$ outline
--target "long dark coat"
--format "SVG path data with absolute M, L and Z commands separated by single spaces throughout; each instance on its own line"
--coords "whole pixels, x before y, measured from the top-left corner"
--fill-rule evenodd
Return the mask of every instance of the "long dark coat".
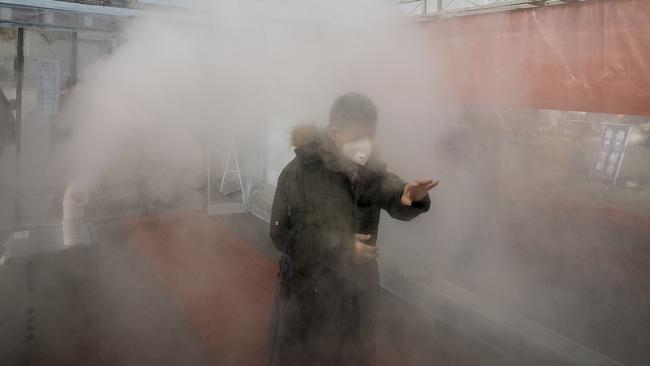
M 283 366 L 292 365 L 325 365 L 329 366 L 346 365 L 362 366 L 374 364 L 376 303 L 379 287 L 377 261 L 362 265 L 353 263 L 354 233 L 372 234 L 370 244 L 375 245 L 377 238 L 380 210 L 385 209 L 394 219 L 409 220 L 428 210 L 430 203 L 428 198 L 409 207 L 403 205 L 400 201 L 405 183 L 397 176 L 386 171 L 385 164 L 373 159 L 364 167 L 360 167 L 342 156 L 331 139 L 314 127 L 303 126 L 295 129 L 292 138 L 297 156 L 284 168 L 279 178 L 272 209 L 270 236 L 274 244 L 284 254 L 281 258 L 276 301 L 271 329 L 271 365 Z

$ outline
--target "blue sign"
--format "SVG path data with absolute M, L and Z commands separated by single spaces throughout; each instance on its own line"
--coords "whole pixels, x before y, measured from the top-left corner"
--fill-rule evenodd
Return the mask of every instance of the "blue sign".
M 614 186 L 618 178 L 619 172 L 624 156 L 630 133 L 631 126 L 627 125 L 604 123 L 599 148 L 596 152 L 590 173 L 590 178 L 597 180 L 611 182 Z

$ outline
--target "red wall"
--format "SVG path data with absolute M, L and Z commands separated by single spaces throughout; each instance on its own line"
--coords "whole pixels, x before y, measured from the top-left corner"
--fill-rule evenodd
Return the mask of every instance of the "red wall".
M 423 24 L 430 30 L 437 58 L 441 62 L 450 95 L 468 105 L 533 108 L 650 115 L 650 0 L 591 0 L 581 3 L 430 21 Z

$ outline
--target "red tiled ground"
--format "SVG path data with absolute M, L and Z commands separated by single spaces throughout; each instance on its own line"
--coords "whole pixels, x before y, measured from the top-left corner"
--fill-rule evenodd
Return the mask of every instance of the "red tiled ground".
M 149 218 L 141 221 L 132 236 L 132 241 L 155 270 L 163 285 L 187 317 L 193 327 L 220 365 L 263 365 L 266 357 L 267 328 L 270 317 L 276 268 L 276 264 L 246 244 L 216 218 L 208 217 L 199 213 L 176 213 Z
M 277 265 L 227 227 L 219 217 L 209 217 L 199 213 L 171 213 L 140 220 L 132 235 L 131 240 L 153 268 L 165 288 L 180 308 L 220 366 L 236 365 L 241 366 L 266 365 L 268 326 L 273 298 Z M 379 364 L 395 366 L 405 364 L 402 355 L 384 341 L 380 341 Z

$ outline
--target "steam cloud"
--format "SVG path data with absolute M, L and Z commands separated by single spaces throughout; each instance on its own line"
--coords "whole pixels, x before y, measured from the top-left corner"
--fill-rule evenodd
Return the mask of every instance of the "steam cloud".
M 413 108 L 434 97 L 433 53 L 427 51 L 425 39 L 415 24 L 407 24 L 393 3 L 357 0 L 353 1 L 328 1 L 251 2 L 223 1 L 197 4 L 200 22 L 155 18 L 139 19 L 127 31 L 123 42 L 110 56 L 86 70 L 68 105 L 67 114 L 75 123 L 76 133 L 68 151 L 73 175 L 93 186 L 100 183 L 139 180 L 145 188 L 145 194 L 165 201 L 187 188 L 199 186 L 204 178 L 204 151 L 207 147 L 215 157 L 225 157 L 230 140 L 236 135 L 240 149 L 259 155 L 260 142 L 265 143 L 266 134 L 281 131 L 288 136 L 290 125 L 306 121 L 325 124 L 329 106 L 336 96 L 352 91 L 360 91 L 372 97 L 381 108 L 382 131 L 412 128 L 417 119 L 431 118 L 431 114 Z M 249 158 L 241 162 L 249 168 L 256 163 Z
M 143 194 L 165 202 L 203 184 L 205 177 L 205 151 L 222 160 L 236 135 L 245 172 L 253 177 L 255 168 L 265 162 L 271 174 L 259 178 L 270 182 L 292 155 L 288 141 L 290 127 L 305 120 L 325 125 L 330 104 L 339 95 L 356 90 L 372 98 L 379 108 L 378 149 L 391 169 L 406 179 L 433 177 L 442 181 L 433 194 L 432 212 L 409 223 L 382 222 L 380 246 L 383 268 L 401 273 L 409 281 L 393 282 L 392 286 L 408 285 L 422 277 L 449 276 L 481 294 L 509 294 L 511 307 L 517 312 L 541 314 L 539 321 L 557 325 L 563 332 L 578 338 L 594 331 L 574 328 L 570 320 L 578 312 L 556 306 L 549 298 L 578 306 L 587 299 L 553 287 L 570 274 L 575 289 L 588 291 L 586 283 L 598 282 L 590 270 L 572 270 L 564 260 L 578 251 L 577 246 L 586 240 L 564 223 L 559 223 L 549 214 L 505 205 L 493 196 L 501 185 L 525 190 L 545 167 L 530 168 L 518 158 L 532 151 L 528 146 L 510 150 L 491 147 L 481 137 L 458 128 L 458 121 L 466 117 L 457 107 L 439 102 L 446 89 L 435 47 L 426 30 L 417 22 L 405 19 L 394 3 L 369 0 L 295 1 L 223 1 L 196 3 L 198 16 L 138 19 L 127 31 L 121 45 L 110 56 L 86 70 L 67 107 L 66 117 L 75 123 L 75 135 L 68 148 L 69 174 L 93 187 L 137 180 L 145 190 L 119 189 L 114 201 L 129 203 Z M 575 242 L 576 248 L 561 248 L 566 256 L 556 262 L 526 263 L 524 258 L 543 258 L 541 243 Z M 592 308 L 607 313 L 617 302 L 601 300 Z M 500 176 L 494 172 L 510 161 Z M 595 258 L 586 256 L 583 263 L 593 263 Z

